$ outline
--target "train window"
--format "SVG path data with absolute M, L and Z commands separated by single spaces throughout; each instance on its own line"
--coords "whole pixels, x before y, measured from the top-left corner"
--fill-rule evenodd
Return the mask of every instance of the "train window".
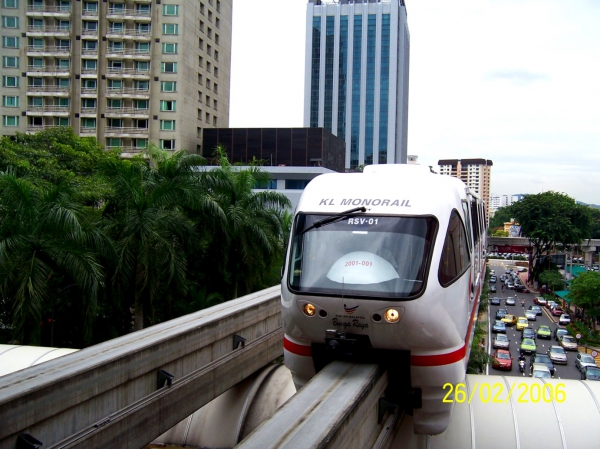
M 473 236 L 472 232 L 471 223 L 469 217 L 469 208 L 468 201 L 464 200 L 463 200 L 462 204 L 463 208 L 463 215 L 464 213 L 467 235 L 467 240 L 469 244 L 469 248 L 470 246 L 471 248 L 473 239 L 472 241 Z
M 463 224 L 457 211 L 453 210 L 450 219 L 442 253 L 438 274 L 438 278 L 441 285 L 445 287 L 451 284 L 463 274 L 469 265 L 470 259 L 465 230 Z
M 301 294 L 319 294 L 331 296 L 345 296 L 385 299 L 413 298 L 423 293 L 430 264 L 433 242 L 439 225 L 434 217 L 401 217 L 361 215 L 346 218 L 303 232 L 325 216 L 298 214 L 294 229 L 294 236 L 289 257 L 288 286 L 291 291 Z

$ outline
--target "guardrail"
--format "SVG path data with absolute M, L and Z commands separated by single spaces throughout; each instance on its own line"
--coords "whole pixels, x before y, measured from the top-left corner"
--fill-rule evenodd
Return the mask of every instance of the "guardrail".
M 219 395 L 282 354 L 282 335 L 280 308 L 280 290 L 277 286 L 99 344 L 51 361 L 0 377 L 0 448 L 14 449 L 18 439 L 30 438 L 43 443 L 44 447 L 80 448 L 121 447 L 142 447 L 192 413 Z

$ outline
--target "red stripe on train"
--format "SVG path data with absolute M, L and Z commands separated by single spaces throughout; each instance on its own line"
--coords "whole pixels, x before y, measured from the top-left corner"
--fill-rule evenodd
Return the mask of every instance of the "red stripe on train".
M 411 366 L 440 366 L 455 363 L 464 359 L 466 354 L 466 347 L 464 344 L 462 347 L 452 352 L 443 354 L 429 355 L 411 355 L 410 360 Z
M 311 346 L 301 345 L 295 343 L 291 341 L 284 337 L 283 342 L 284 349 L 294 354 L 302 356 L 306 356 L 311 357 L 312 355 L 312 350 Z

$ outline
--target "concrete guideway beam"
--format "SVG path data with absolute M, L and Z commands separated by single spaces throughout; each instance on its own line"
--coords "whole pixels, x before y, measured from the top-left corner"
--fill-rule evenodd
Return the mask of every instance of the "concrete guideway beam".
M 387 384 L 387 374 L 380 366 L 367 364 L 353 364 L 345 362 L 332 362 L 307 383 L 302 389 L 279 409 L 272 418 L 265 422 L 238 445 L 236 449 L 299 448 L 297 449 L 324 447 L 362 448 L 373 447 L 379 437 L 384 426 L 378 422 L 379 399 L 383 397 Z
M 0 448 L 14 448 L 19 434 L 27 432 L 48 447 L 92 429 L 87 435 L 109 435 L 101 440 L 110 441 L 110 435 L 122 435 L 118 447 L 141 447 L 211 400 L 282 354 L 281 339 L 280 288 L 277 286 L 103 343 L 57 359 L 0 377 Z M 174 376 L 173 385 L 157 390 L 157 372 L 162 369 Z M 246 341 L 245 347 L 233 350 L 234 335 L 242 336 Z M 198 400 L 192 400 L 194 388 L 203 388 Z M 153 423 L 149 434 L 140 422 L 144 420 Z M 82 440 L 81 447 L 102 447 L 91 444 Z M 172 388 L 174 394 L 164 394 Z

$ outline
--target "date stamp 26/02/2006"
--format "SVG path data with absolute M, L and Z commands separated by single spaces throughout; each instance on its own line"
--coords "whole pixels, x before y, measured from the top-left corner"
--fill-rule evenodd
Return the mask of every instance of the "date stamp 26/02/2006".
M 517 382 L 513 383 L 508 390 L 503 383 L 497 382 L 492 384 L 485 382 L 482 383 L 476 382 L 469 391 L 465 383 L 461 383 L 455 384 L 447 383 L 443 385 L 443 389 L 448 391 L 445 395 L 442 401 L 446 403 L 461 403 L 466 402 L 470 404 L 474 398 L 483 403 L 508 403 L 514 395 L 518 403 L 527 403 L 550 402 L 555 401 L 561 403 L 566 401 L 565 384 L 561 383 L 555 384 L 545 384 Z

